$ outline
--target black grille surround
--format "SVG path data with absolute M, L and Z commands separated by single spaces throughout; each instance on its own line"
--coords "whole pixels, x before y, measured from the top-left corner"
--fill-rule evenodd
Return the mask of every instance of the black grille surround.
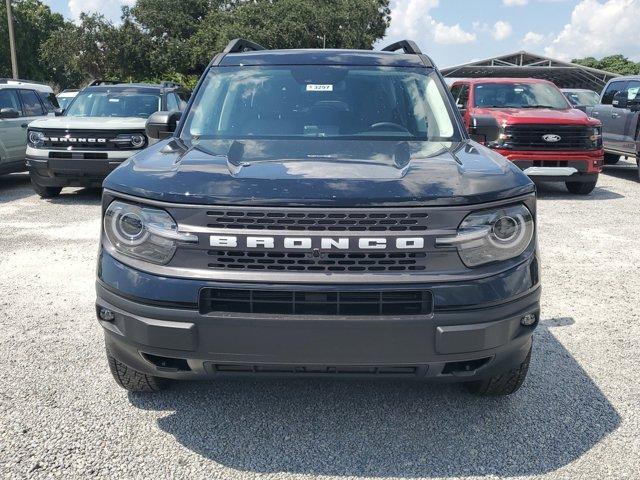
M 421 271 L 426 269 L 425 262 L 428 255 L 424 252 L 348 252 L 318 253 L 316 257 L 313 253 L 301 252 L 253 252 L 230 250 L 210 250 L 206 253 L 210 256 L 209 268 L 218 268 L 240 270 L 288 271 L 292 272 L 299 271 L 327 273 L 332 272 L 402 272 Z
M 41 148 L 47 149 L 52 148 L 70 150 L 93 150 L 97 151 L 130 150 L 139 150 L 130 145 L 122 144 L 113 141 L 119 134 L 138 134 L 145 135 L 145 132 L 141 130 L 71 130 L 61 130 L 48 129 L 41 131 L 47 139 Z M 61 140 L 59 140 L 62 138 L 71 138 L 77 140 L 73 142 Z M 55 142 L 51 139 L 57 139 Z
M 524 125 L 509 125 L 504 128 L 504 132 L 507 136 L 506 140 L 498 148 L 521 150 L 548 150 L 552 151 L 563 150 L 595 150 L 601 147 L 594 144 L 591 138 L 593 134 L 593 127 L 589 126 L 575 125 Z M 548 134 L 553 135 L 557 135 L 561 138 L 556 142 L 549 142 L 544 140 L 543 137 Z
M 316 209 L 291 209 L 287 210 L 275 209 L 226 209 L 220 208 L 207 211 L 207 227 L 214 228 L 297 231 L 311 231 L 322 232 L 326 231 L 375 232 L 381 232 L 390 231 L 394 232 L 426 230 L 427 226 L 428 214 L 423 211 L 412 212 L 402 211 L 368 211 L 364 210 L 343 212 L 335 210 L 331 211 Z
M 221 313 L 292 315 L 304 316 L 309 315 L 336 316 L 388 316 L 429 315 L 433 312 L 433 295 L 427 290 L 346 290 L 326 289 L 300 290 L 292 286 L 283 289 L 231 288 L 220 288 L 208 287 L 200 290 L 199 309 L 202 315 Z

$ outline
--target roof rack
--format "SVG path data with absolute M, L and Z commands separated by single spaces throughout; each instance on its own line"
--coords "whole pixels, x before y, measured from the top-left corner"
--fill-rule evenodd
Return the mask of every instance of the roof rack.
M 165 88 L 179 87 L 183 87 L 183 85 L 179 83 L 172 81 L 162 81 L 161 80 L 160 85 Z
M 47 84 L 42 82 L 31 80 L 22 79 L 6 78 L 0 78 L 0 83 L 2 84 L 6 84 L 10 82 L 21 83 L 25 83 L 36 84 L 45 86 L 49 86 Z
M 124 83 L 120 80 L 112 80 L 98 79 L 94 79 L 87 85 L 85 86 L 90 87 L 94 86 L 113 85 Z
M 265 50 L 265 47 L 258 44 L 245 39 L 237 38 L 230 41 L 227 45 L 223 51 L 223 53 L 238 53 L 250 51 L 254 51 Z
M 410 40 L 401 40 L 383 48 L 382 51 L 394 52 L 402 49 L 405 54 L 415 54 L 419 55 L 423 53 L 414 41 Z

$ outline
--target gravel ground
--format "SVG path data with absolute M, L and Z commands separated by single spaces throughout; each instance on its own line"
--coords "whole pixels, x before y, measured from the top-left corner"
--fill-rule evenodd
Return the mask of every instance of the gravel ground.
M 25 175 L 0 176 L 0 467 L 0 478 L 193 478 L 238 479 L 522 477 L 588 479 L 640 479 L 640 308 L 637 297 L 640 286 L 640 188 L 630 163 L 608 169 L 593 194 L 585 198 L 571 195 L 559 186 L 542 187 L 539 195 L 539 233 L 543 262 L 543 321 L 537 332 L 530 374 L 522 390 L 510 398 L 486 399 L 469 396 L 460 386 L 387 382 L 301 381 L 241 381 L 186 383 L 158 396 L 128 394 L 113 383 L 105 360 L 101 330 L 93 316 L 95 260 L 99 227 L 99 197 L 97 191 L 69 190 L 58 199 L 43 202 L 32 193 Z

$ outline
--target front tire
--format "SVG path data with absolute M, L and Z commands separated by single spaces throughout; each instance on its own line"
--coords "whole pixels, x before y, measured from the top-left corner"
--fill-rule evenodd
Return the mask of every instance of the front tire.
M 31 183 L 32 187 L 37 194 L 42 198 L 52 198 L 57 197 L 60 193 L 63 187 L 51 187 L 45 186 L 38 184 L 31 176 Z
M 615 154 L 605 153 L 604 156 L 604 164 L 607 165 L 613 165 L 618 163 L 620 159 L 620 156 Z
M 156 392 L 165 389 L 168 385 L 168 381 L 165 379 L 145 374 L 134 369 L 121 362 L 111 355 L 109 349 L 107 349 L 107 358 L 112 376 L 119 386 L 129 391 L 138 392 Z
M 511 395 L 520 389 L 527 375 L 530 363 L 532 349 L 530 348 L 526 358 L 522 363 L 515 368 L 503 373 L 495 375 L 484 380 L 473 382 L 465 383 L 467 390 L 474 394 L 484 396 L 500 396 Z
M 590 194 L 594 189 L 596 185 L 597 180 L 592 182 L 564 182 L 569 192 L 573 194 L 586 195 Z

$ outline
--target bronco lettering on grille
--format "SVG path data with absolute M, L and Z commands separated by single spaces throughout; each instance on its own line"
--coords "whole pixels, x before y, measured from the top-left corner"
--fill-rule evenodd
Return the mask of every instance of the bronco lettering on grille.
M 274 236 L 256 236 L 210 235 L 210 247 L 233 249 L 259 249 L 266 250 L 270 249 L 289 250 L 313 250 L 318 249 L 323 251 L 338 250 L 414 250 L 423 249 L 425 245 L 425 237 L 397 237 L 393 238 L 379 237 L 338 237 Z

